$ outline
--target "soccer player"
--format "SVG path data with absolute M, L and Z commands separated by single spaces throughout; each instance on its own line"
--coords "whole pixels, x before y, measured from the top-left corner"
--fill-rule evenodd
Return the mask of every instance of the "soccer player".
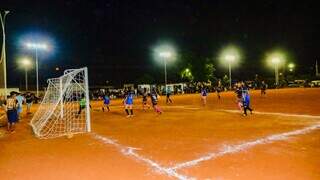
M 25 100 L 25 99 L 19 92 L 17 96 L 16 95 L 17 105 L 17 110 L 18 120 L 20 120 L 20 113 L 21 115 L 23 108 L 22 110 L 22 105 Z
M 261 83 L 261 96 L 266 95 L 267 84 L 263 81 Z
M 206 88 L 202 87 L 200 95 L 201 95 L 202 103 L 203 101 L 203 106 L 205 106 L 207 101 L 207 96 L 208 94 Z
M 79 103 L 79 108 L 78 115 L 81 114 L 82 110 L 86 107 L 86 99 L 84 95 L 82 95 L 80 100 Z
M 15 130 L 15 123 L 16 123 L 18 119 L 17 109 L 17 102 L 15 93 L 11 93 L 9 97 L 7 99 L 4 104 L 5 110 L 7 114 L 8 122 L 7 131 L 13 133 Z
M 27 114 L 28 114 L 32 113 L 30 111 L 33 101 L 33 97 L 30 92 L 27 92 L 26 96 L 25 97 L 27 108 Z
M 108 94 L 106 94 L 108 93 L 104 94 L 102 98 L 103 98 L 103 108 L 102 106 L 103 113 L 105 110 L 105 106 L 107 109 L 109 113 L 110 111 L 110 107 L 109 109 L 110 102 L 110 98 Z
M 127 113 L 127 117 L 132 117 L 133 115 L 133 93 L 130 88 L 129 89 L 126 95 L 124 100 L 125 112 Z M 130 109 L 130 113 L 129 111 Z
M 216 90 L 219 101 L 221 97 L 220 95 L 220 91 L 221 92 L 223 88 L 222 85 L 221 81 L 219 78 Z
M 253 109 L 251 108 L 250 107 L 250 98 L 248 86 L 247 88 L 246 86 L 243 82 L 242 87 L 242 95 L 243 111 L 244 112 L 243 115 L 246 116 L 247 116 L 247 110 L 249 110 L 252 115 L 252 113 Z
M 146 107 L 149 108 L 151 107 L 147 104 L 147 97 L 148 95 L 147 90 L 145 87 L 144 90 L 142 94 L 142 102 L 143 110 L 146 111 Z
M 152 105 L 156 113 L 157 112 L 159 114 L 163 113 L 162 112 L 162 111 L 158 105 L 157 106 L 158 99 L 158 95 L 155 88 L 151 91 L 150 98 L 151 96 L 151 99 Z
M 235 91 L 237 100 L 236 98 L 236 101 L 237 105 L 240 111 L 242 111 L 243 104 L 242 97 L 242 90 L 241 83 L 237 82 L 239 83 L 236 83 L 236 89 Z
M 170 97 L 171 93 L 170 89 L 167 88 L 166 93 L 166 104 L 169 104 L 170 103 L 171 105 L 172 101 Z

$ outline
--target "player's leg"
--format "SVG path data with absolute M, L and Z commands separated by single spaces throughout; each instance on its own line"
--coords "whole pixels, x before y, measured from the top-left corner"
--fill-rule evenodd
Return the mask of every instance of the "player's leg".
M 109 112 L 110 112 L 110 108 L 108 103 L 106 106 L 108 111 Z
M 246 116 L 247 116 L 247 106 L 244 106 L 243 109 L 243 115 Z
M 78 115 L 81 114 L 82 110 L 82 108 L 80 104 L 79 107 Z
M 130 115 L 133 116 L 133 105 L 132 104 L 129 106 L 130 110 Z
M 128 106 L 129 105 L 125 104 L 125 111 L 127 115 L 128 118 L 130 116 L 128 108 Z

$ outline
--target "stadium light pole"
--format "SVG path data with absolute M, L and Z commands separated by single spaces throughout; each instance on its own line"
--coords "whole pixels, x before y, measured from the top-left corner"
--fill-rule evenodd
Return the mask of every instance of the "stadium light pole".
M 237 65 L 241 58 L 242 54 L 241 49 L 235 45 L 232 45 L 232 44 L 223 48 L 219 55 L 219 59 L 221 64 L 223 64 L 223 66 L 228 67 L 229 73 L 229 88 L 231 91 L 232 87 L 232 68 L 236 65 Z
M 225 56 L 225 60 L 226 60 L 228 64 L 229 74 L 229 87 L 231 91 L 232 85 L 232 71 L 231 73 L 232 69 L 232 63 L 236 60 L 236 56 L 231 54 L 229 54 Z
M 26 42 L 26 47 L 29 49 L 35 50 L 36 64 L 36 94 L 38 98 L 39 94 L 39 77 L 38 70 L 39 72 L 38 67 L 38 51 L 41 50 L 48 50 L 48 45 L 45 43 L 32 43 L 28 42 L 27 44 Z
M 279 83 L 279 64 L 281 63 L 281 59 L 278 57 L 273 57 L 271 60 L 272 64 L 274 65 L 275 73 L 275 79 L 276 87 L 278 87 Z
M 6 15 L 9 14 L 10 11 L 4 11 L 4 12 L 3 16 L 1 10 L 0 12 L 0 18 L 2 30 L 3 39 L 2 44 L 2 52 L 1 56 L 0 63 L 3 63 L 3 69 L 4 77 L 3 75 L 4 81 L 5 98 L 6 100 L 7 98 L 7 81 L 6 64 L 6 50 L 5 45 L 6 47 L 5 42 L 6 42 L 5 27 L 5 23 Z
M 164 67 L 165 79 L 165 91 L 167 94 L 167 70 L 166 68 L 167 60 L 171 58 L 172 57 L 172 53 L 168 51 L 163 51 L 159 53 L 159 56 L 163 59 L 164 63 Z
M 21 60 L 21 64 L 24 66 L 25 72 L 25 88 L 27 92 L 28 90 L 28 69 L 31 65 L 31 63 L 30 59 L 26 58 L 25 58 Z

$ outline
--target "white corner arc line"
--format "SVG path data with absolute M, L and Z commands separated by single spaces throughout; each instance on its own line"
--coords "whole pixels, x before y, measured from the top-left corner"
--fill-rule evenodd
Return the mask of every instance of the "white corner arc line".
M 148 165 L 152 167 L 155 171 L 160 173 L 161 174 L 165 174 L 171 177 L 174 177 L 178 179 L 183 180 L 195 179 L 195 178 L 183 175 L 176 172 L 176 170 L 169 168 L 162 167 L 160 164 L 150 159 L 144 157 L 135 152 L 138 148 L 130 147 L 119 144 L 114 140 L 111 139 L 94 133 L 92 133 L 94 139 L 99 140 L 106 144 L 110 144 L 118 148 L 122 154 L 123 153 L 125 155 L 134 157 L 136 160 L 144 162 Z
M 269 112 L 265 112 L 253 111 L 254 114 L 270 115 L 286 116 L 289 117 L 296 117 L 307 118 L 320 119 L 320 116 L 303 114 L 295 114 L 285 113 Z M 233 113 L 239 113 L 239 110 L 230 110 L 224 109 L 220 109 L 217 111 L 221 111 Z
M 293 136 L 305 134 L 315 130 L 320 129 L 320 124 L 316 124 L 316 125 L 309 126 L 305 128 L 293 131 L 267 136 L 267 137 L 251 141 L 236 145 L 231 145 L 223 147 L 221 150 L 216 153 L 210 153 L 200 158 L 185 162 L 177 164 L 169 169 L 176 170 L 193 166 L 205 161 L 211 160 L 225 155 L 234 153 L 246 150 L 247 149 L 251 148 L 257 145 L 267 144 L 272 143 L 277 141 L 281 141 L 287 139 L 291 136 Z

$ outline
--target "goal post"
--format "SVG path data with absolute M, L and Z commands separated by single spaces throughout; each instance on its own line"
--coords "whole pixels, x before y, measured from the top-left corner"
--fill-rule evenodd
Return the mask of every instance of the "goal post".
M 90 115 L 90 105 L 88 79 L 88 71 L 86 67 L 79 69 L 67 69 L 61 77 L 57 78 L 48 79 L 48 86 L 43 99 L 30 123 L 36 136 L 40 138 L 51 138 L 79 133 L 91 132 Z

